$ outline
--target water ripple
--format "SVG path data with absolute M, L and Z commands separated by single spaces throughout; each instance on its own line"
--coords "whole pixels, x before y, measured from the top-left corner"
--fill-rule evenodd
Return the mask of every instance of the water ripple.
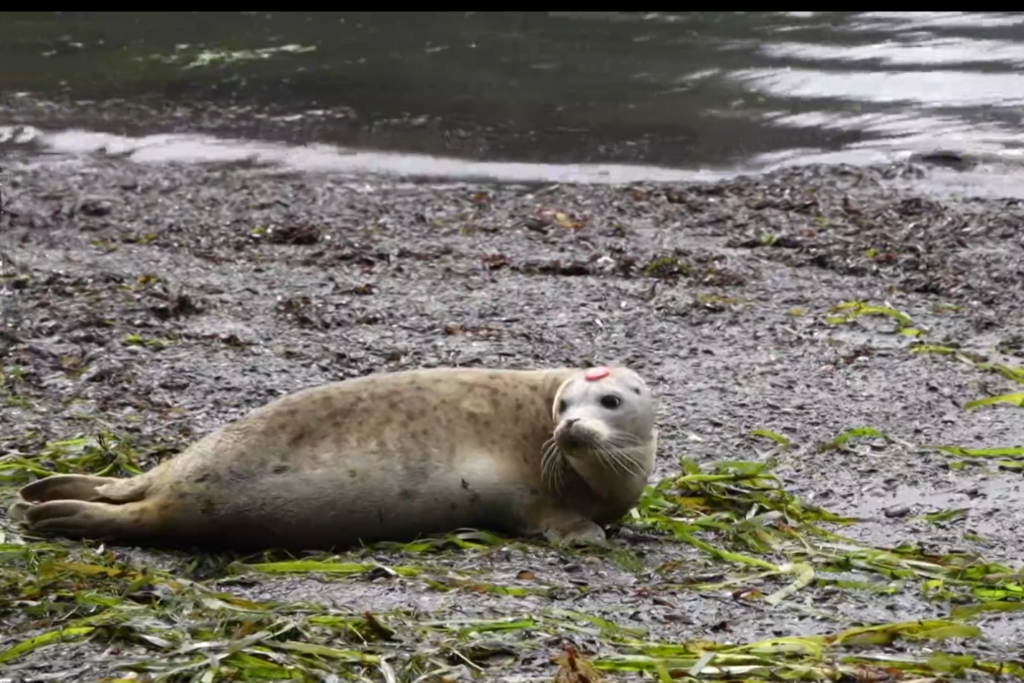
M 758 47 L 762 54 L 773 59 L 790 59 L 817 63 L 840 62 L 871 62 L 881 66 L 927 67 L 938 65 L 994 64 L 1009 67 L 1024 65 L 1024 44 L 998 40 L 951 38 L 933 38 L 912 42 L 890 40 L 860 45 L 819 44 L 790 42 L 765 43 Z
M 1009 153 L 1024 147 L 1024 12 L 563 12 L 379 12 L 225 12 L 160 14 L 159 19 L 137 12 L 0 13 L 0 126 L 32 125 L 51 131 L 74 129 L 123 134 L 145 143 L 132 150 L 133 158 L 246 156 L 249 143 L 220 144 L 214 140 L 252 140 L 263 156 L 318 167 L 435 170 L 445 175 L 471 171 L 514 178 L 605 179 L 672 175 L 666 169 L 724 172 L 783 160 L 828 159 L 853 162 L 880 155 L 898 157 L 932 148 Z M 47 140 L 72 148 L 90 137 L 79 133 Z M 36 105 L 13 101 L 16 91 L 28 91 Z M 154 132 L 170 132 L 187 136 L 163 139 Z
M 1024 105 L 1024 74 L 973 73 L 949 70 L 892 72 L 848 71 L 841 72 L 801 69 L 758 68 L 734 71 L 732 76 L 749 88 L 772 96 L 811 99 L 830 98 L 850 102 L 919 104 L 927 106 L 966 107 L 999 106 L 1010 107 Z

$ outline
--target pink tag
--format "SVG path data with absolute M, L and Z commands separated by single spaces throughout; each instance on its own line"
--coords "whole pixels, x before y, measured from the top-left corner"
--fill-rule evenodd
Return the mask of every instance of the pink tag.
M 585 379 L 588 381 L 597 381 L 610 375 L 610 370 L 606 367 L 595 367 L 588 370 L 585 374 Z

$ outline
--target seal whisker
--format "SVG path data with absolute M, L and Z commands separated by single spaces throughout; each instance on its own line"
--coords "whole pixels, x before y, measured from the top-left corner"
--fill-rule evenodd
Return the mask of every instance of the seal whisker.
M 595 443 L 595 452 L 603 464 L 614 471 L 619 471 L 627 475 L 631 473 L 631 469 L 616 450 L 603 443 Z
M 641 476 L 644 474 L 643 469 L 633 454 L 637 449 L 614 448 L 602 444 L 601 448 L 621 469 L 626 474 L 637 476 Z
M 553 492 L 560 493 L 562 488 L 564 475 L 565 471 L 563 467 L 558 467 L 555 471 L 555 482 Z
M 541 479 L 553 493 L 558 493 L 561 488 L 563 476 L 563 455 L 553 435 L 545 443 L 542 449 L 541 468 Z
M 644 474 L 643 468 L 632 455 L 630 452 L 624 449 L 617 449 L 615 452 L 617 457 L 629 474 L 636 476 L 640 476 Z
M 547 441 L 546 441 L 542 449 L 542 465 L 546 467 L 551 465 L 552 459 L 557 458 L 560 454 L 560 448 L 553 437 Z
M 636 468 L 635 472 L 639 475 L 647 476 L 649 473 L 648 468 L 645 464 L 650 454 L 646 446 L 642 444 L 631 448 L 620 449 L 624 457 Z
M 613 470 L 614 471 L 619 471 L 620 467 L 617 459 L 614 454 L 610 451 L 606 445 L 600 442 L 595 442 L 592 447 L 596 456 L 603 466 Z
M 644 441 L 632 434 L 625 432 L 616 432 L 606 439 L 607 443 L 614 446 L 626 448 L 640 446 L 644 444 Z

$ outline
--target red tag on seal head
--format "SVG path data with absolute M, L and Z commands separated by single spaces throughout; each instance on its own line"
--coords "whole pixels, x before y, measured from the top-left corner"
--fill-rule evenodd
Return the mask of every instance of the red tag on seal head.
M 595 367 L 588 370 L 585 374 L 585 379 L 588 381 L 597 381 L 610 375 L 610 370 L 606 367 Z

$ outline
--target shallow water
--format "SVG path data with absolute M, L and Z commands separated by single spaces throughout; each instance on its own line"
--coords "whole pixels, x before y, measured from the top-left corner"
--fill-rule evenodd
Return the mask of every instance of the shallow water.
M 942 148 L 984 155 L 985 164 L 967 183 L 1013 187 L 1024 136 L 1021 114 L 1024 97 L 1024 13 L 920 12 L 181 12 L 0 12 L 0 93 L 0 141 L 36 140 L 60 152 L 90 151 L 111 144 L 150 160 L 257 159 L 291 167 L 441 176 L 487 176 L 511 180 L 613 180 L 690 178 L 803 162 L 877 162 Z M 128 135 L 128 140 L 105 140 L 83 131 Z M 253 146 L 252 141 L 285 143 L 283 147 Z M 192 134 L 185 137 L 145 137 L 154 133 Z

